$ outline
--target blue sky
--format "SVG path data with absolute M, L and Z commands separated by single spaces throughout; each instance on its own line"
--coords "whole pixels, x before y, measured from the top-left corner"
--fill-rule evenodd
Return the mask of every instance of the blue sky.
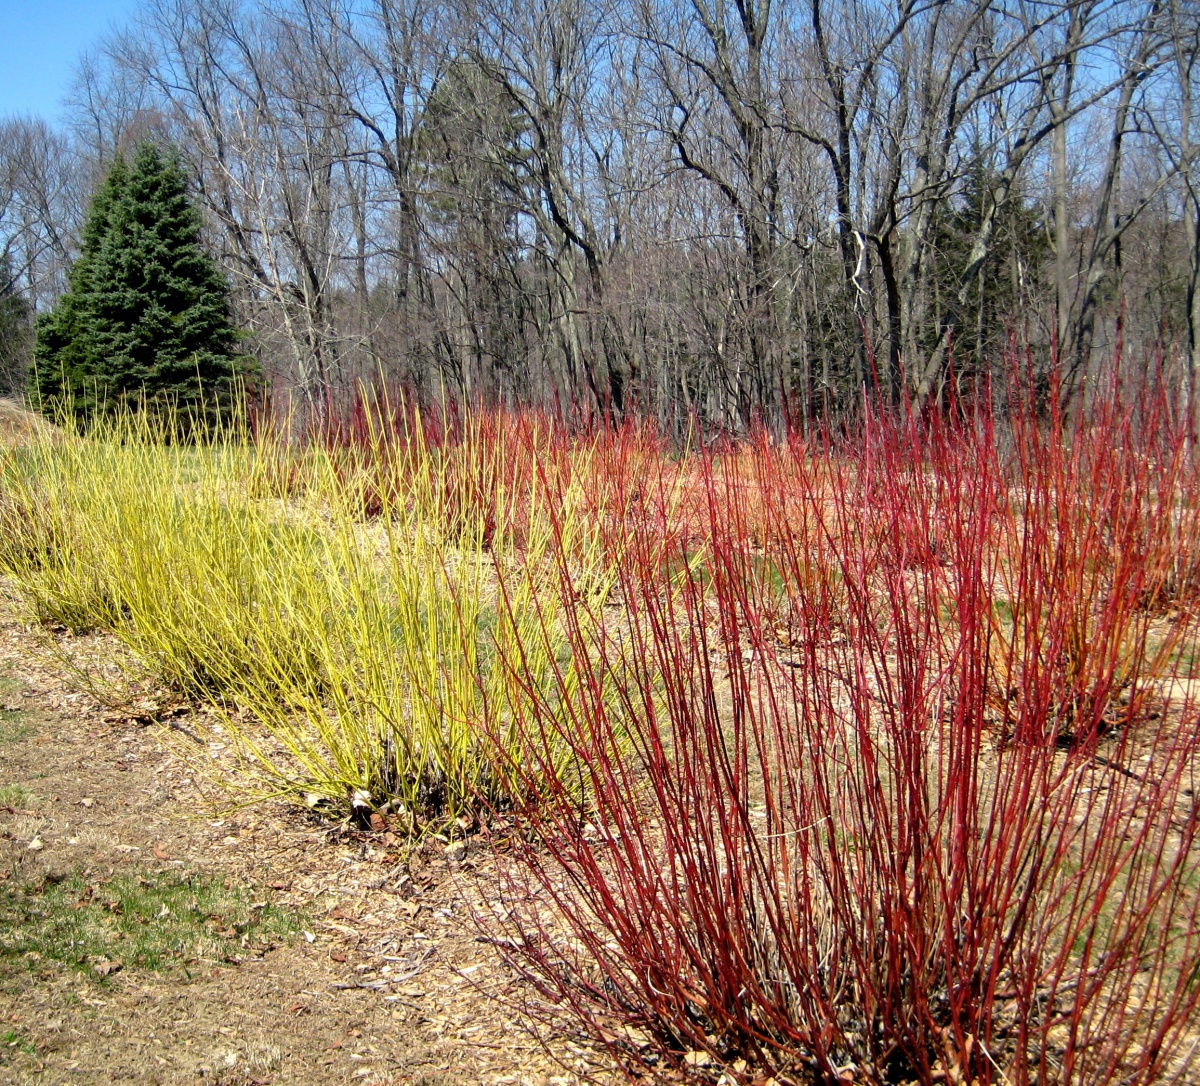
M 137 0 L 0 0 L 0 116 L 34 113 L 55 121 L 61 117 L 61 100 L 69 89 L 74 65 L 80 53 L 96 42 L 113 24 L 122 25 L 137 7 Z

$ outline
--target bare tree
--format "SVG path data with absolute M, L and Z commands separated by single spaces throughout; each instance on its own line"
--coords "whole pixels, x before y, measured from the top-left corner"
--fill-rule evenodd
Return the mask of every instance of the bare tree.
M 1154 135 L 1179 183 L 1179 204 L 1184 227 L 1187 260 L 1185 313 L 1187 333 L 1187 355 L 1181 381 L 1181 400 L 1185 412 L 1194 413 L 1196 381 L 1200 371 L 1200 141 L 1197 131 L 1200 120 L 1196 103 L 1197 82 L 1200 78 L 1200 6 L 1190 0 L 1169 0 L 1166 10 L 1168 40 L 1162 92 L 1155 104 L 1139 110 L 1139 118 Z
M 0 290 L 21 292 L 35 309 L 54 299 L 65 286 L 65 274 L 76 245 L 76 238 L 86 193 L 77 182 L 77 159 L 68 143 L 40 120 L 15 120 L 0 122 L 0 259 L 5 269 L 5 279 L 0 282 Z
M 1079 387 L 1125 305 L 1145 308 L 1137 327 L 1151 329 L 1150 302 L 1123 296 L 1125 249 L 1148 207 L 1165 223 L 1176 206 L 1189 240 L 1184 261 L 1190 376 L 1200 360 L 1200 249 L 1192 101 L 1197 16 L 1191 0 L 801 0 L 222 0 L 148 0 L 135 23 L 81 63 L 67 153 L 76 205 L 121 147 L 144 135 L 175 142 L 191 163 L 212 240 L 234 279 L 240 315 L 273 382 L 319 413 L 362 378 L 381 373 L 437 395 L 557 404 L 617 418 L 632 412 L 735 428 L 853 411 L 865 389 L 920 405 L 955 378 L 988 372 L 988 355 L 1018 321 L 1046 351 L 1057 336 L 1068 387 Z M 9 184 L 5 242 L 34 308 L 53 298 L 73 249 L 73 222 L 50 174 Z

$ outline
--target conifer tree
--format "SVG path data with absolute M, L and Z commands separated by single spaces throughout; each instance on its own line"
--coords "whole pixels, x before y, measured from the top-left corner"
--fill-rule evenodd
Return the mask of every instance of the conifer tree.
M 39 320 L 37 329 L 35 393 L 44 406 L 52 408 L 68 394 L 77 412 L 84 415 L 123 403 L 174 403 L 185 409 L 221 410 L 229 405 L 234 381 L 246 368 L 235 352 L 235 331 L 231 322 L 227 283 L 201 243 L 199 216 L 187 197 L 185 175 L 177 156 L 148 141 L 138 147 L 130 164 L 118 158 L 93 200 L 82 239 L 82 251 L 69 276 L 69 288 L 52 312 Z
M 69 391 L 79 413 L 90 414 L 99 399 L 101 380 L 95 361 L 89 357 L 89 325 L 85 313 L 92 280 L 91 272 L 101 245 L 108 231 L 112 207 L 124 190 L 126 171 L 124 159 L 119 156 L 93 197 L 82 233 L 81 253 L 68 272 L 68 288 L 51 311 L 38 317 L 36 329 L 34 381 L 33 393 L 36 401 L 49 410 Z

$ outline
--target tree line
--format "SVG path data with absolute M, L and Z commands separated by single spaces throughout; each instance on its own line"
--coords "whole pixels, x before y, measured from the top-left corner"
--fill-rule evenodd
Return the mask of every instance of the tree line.
M 232 287 L 233 312 L 265 388 L 318 415 L 376 375 L 432 395 L 548 405 L 618 418 L 630 414 L 743 428 L 757 417 L 803 424 L 855 408 L 866 391 L 898 405 L 972 391 L 1004 365 L 1009 342 L 1027 349 L 1041 380 L 1059 382 L 1068 397 L 1085 394 L 1123 343 L 1128 358 L 1162 358 L 1186 403 L 1200 362 L 1200 163 L 1194 102 L 1200 46 L 1200 4 L 1186 0 L 152 0 L 80 62 L 66 124 L 10 118 L 0 133 L 0 384 L 21 385 L 30 355 L 27 317 L 55 303 L 82 248 L 86 207 L 119 155 L 147 141 L 172 149 L 189 175 L 206 236 Z

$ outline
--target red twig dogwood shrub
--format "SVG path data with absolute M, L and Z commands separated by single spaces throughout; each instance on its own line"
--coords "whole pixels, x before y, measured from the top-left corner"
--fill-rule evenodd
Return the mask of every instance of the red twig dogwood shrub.
M 1187 1079 L 1200 1055 L 1200 812 L 1195 799 L 1200 712 L 1192 671 L 1199 645 L 1187 612 L 1164 612 L 1186 594 L 1167 585 L 1182 524 L 1194 522 L 1198 476 L 1184 434 L 1163 412 L 1148 428 L 1112 397 L 1072 431 L 1021 412 L 1003 442 L 985 410 L 952 422 L 867 416 L 855 441 L 774 444 L 762 438 L 732 455 L 694 457 L 687 513 L 703 525 L 700 537 L 674 529 L 672 500 L 631 502 L 613 511 L 608 531 L 621 540 L 614 607 L 578 594 L 565 556 L 558 577 L 573 657 L 554 690 L 524 689 L 523 772 L 533 796 L 504 860 L 506 894 L 491 923 L 510 960 L 533 984 L 542 1013 L 607 1045 L 631 1071 L 673 1069 L 725 1082 L 1144 1083 Z M 581 780 L 568 784 L 547 769 L 571 746 Z M 648 472 L 642 490 L 669 492 L 680 480 Z

